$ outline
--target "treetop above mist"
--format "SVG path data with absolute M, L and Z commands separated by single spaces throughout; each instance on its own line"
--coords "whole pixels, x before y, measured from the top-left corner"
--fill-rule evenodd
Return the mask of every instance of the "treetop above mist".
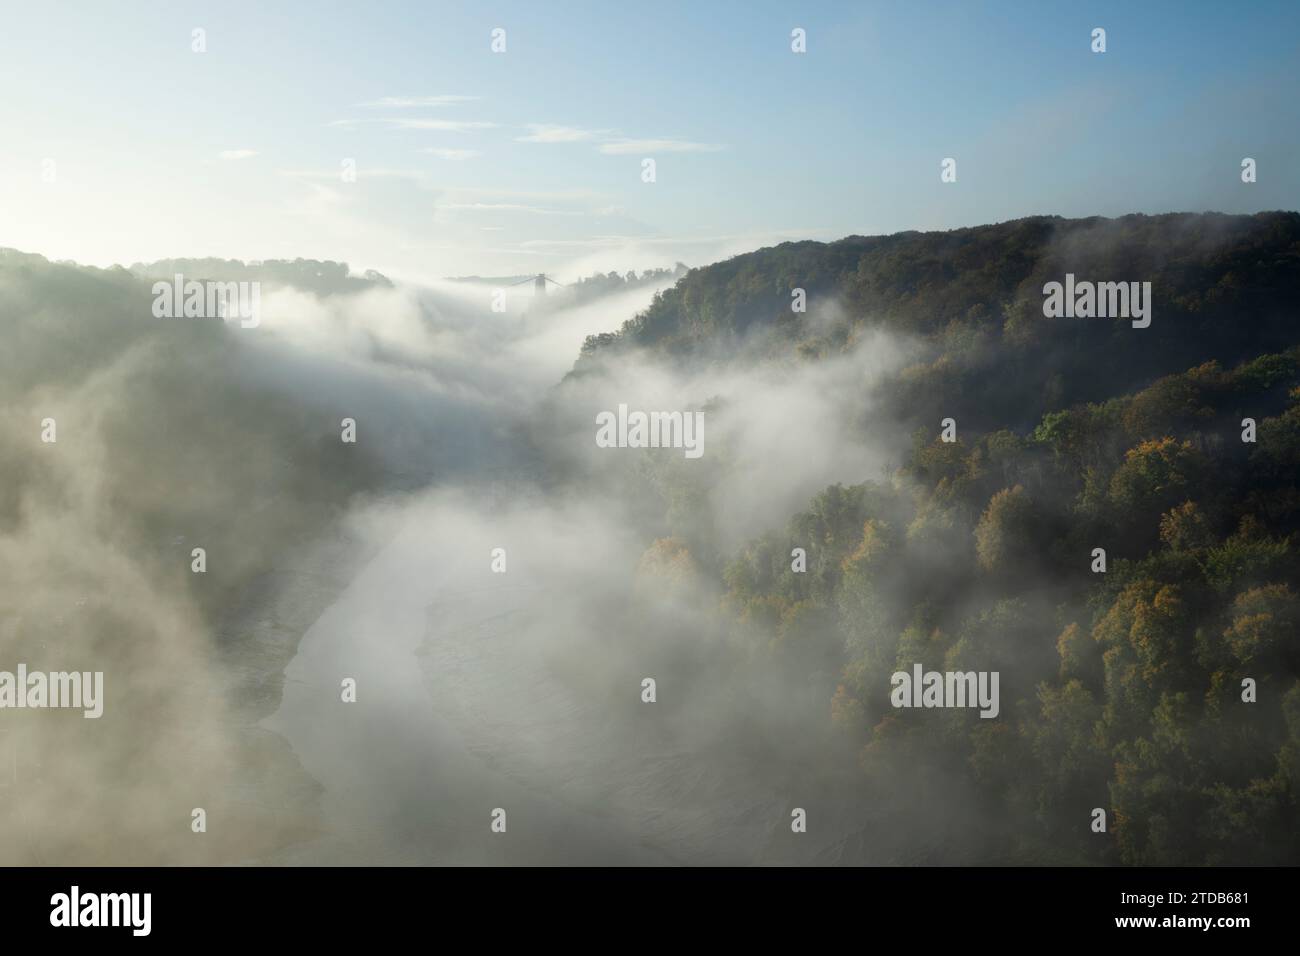
M 605 350 L 642 347 L 680 356 L 755 347 L 768 354 L 794 352 L 810 357 L 850 346 L 859 327 L 878 324 L 910 335 L 935 336 L 977 333 L 1023 350 L 1052 347 L 1078 330 L 1044 321 L 1041 310 L 1043 284 L 1071 272 L 1090 279 L 1152 281 L 1160 318 L 1142 342 L 1145 351 L 1157 342 L 1188 348 L 1198 334 L 1244 307 L 1255 313 L 1285 311 L 1295 299 L 1300 241 L 1300 213 L 1275 212 L 1244 216 L 1211 213 L 1076 219 L 1037 217 L 942 232 L 909 232 L 873 237 L 852 236 L 833 242 L 787 242 L 693 270 L 616 332 L 588 337 L 581 356 L 589 360 Z M 805 289 L 810 313 L 801 316 L 791 310 L 791 292 Z M 832 301 L 840 312 L 824 322 L 811 318 Z M 1206 348 L 1216 354 L 1225 335 L 1220 329 Z M 1243 334 L 1268 336 L 1270 328 Z M 1252 344 L 1238 354 L 1257 354 Z

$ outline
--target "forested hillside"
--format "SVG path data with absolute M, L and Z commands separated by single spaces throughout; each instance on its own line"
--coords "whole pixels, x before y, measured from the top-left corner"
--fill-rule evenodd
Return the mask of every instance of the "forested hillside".
M 899 411 L 929 420 L 931 413 L 948 410 L 966 394 L 980 396 L 966 408 L 968 424 L 992 428 L 1012 420 L 1029 424 L 1051 410 L 1138 389 L 1159 376 L 1214 360 L 1227 365 L 1294 345 L 1295 305 L 1300 288 L 1300 214 L 1269 213 L 1249 216 L 1179 214 L 1079 220 L 1040 217 L 947 232 L 847 238 L 834 243 L 790 242 L 692 271 L 616 334 L 591 336 L 585 345 L 579 371 L 598 354 L 640 347 L 683 358 L 797 354 L 810 359 L 850 348 L 866 327 L 881 327 L 928 339 L 936 349 L 932 361 L 909 371 L 897 399 Z M 1042 286 L 1071 272 L 1083 278 L 1151 282 L 1155 299 L 1153 323 L 1137 335 L 1128 323 L 1044 318 Z M 801 315 L 790 309 L 792 289 L 806 291 L 809 311 Z M 819 308 L 833 303 L 829 320 L 817 318 Z
M 968 835 L 986 859 L 1140 864 L 1293 863 L 1300 848 L 1300 541 L 1300 215 L 1278 212 L 1247 217 L 1210 214 L 1079 220 L 1037 218 L 950 232 L 786 244 L 692 271 L 616 334 L 589 337 L 570 383 L 637 357 L 710 368 L 826 362 L 882 327 L 915 343 L 920 359 L 881 381 L 859 434 L 902 424 L 915 438 L 887 472 L 827 487 L 785 525 L 715 561 L 696 524 L 671 520 L 651 555 L 673 554 L 673 568 L 723 589 L 715 623 L 741 657 L 779 671 L 791 696 L 813 687 L 827 731 L 848 742 L 863 773 L 900 791 L 935 785 L 918 767 L 936 768 L 956 799 L 977 807 L 987 825 Z M 897 710 L 890 703 L 890 675 L 919 663 L 932 670 L 1001 672 L 1002 706 L 997 720 L 964 710 Z M 1089 279 L 1152 282 L 1151 327 L 1135 329 L 1127 319 L 1044 318 L 1043 285 L 1070 273 Z M 791 311 L 791 291 L 806 289 L 808 313 Z M 1106 810 L 1107 832 L 1093 832 L 1093 808 Z M 807 572 L 792 570 L 792 551 L 807 551 Z M 954 419 L 955 441 L 940 437 L 945 418 Z

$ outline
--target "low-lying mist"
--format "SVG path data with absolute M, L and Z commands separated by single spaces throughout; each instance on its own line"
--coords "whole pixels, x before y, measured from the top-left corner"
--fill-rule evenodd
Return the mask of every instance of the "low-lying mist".
M 191 260 L 100 270 L 0 252 L 0 650 L 0 685 L 14 670 L 104 672 L 103 716 L 85 719 L 77 709 L 5 708 L 0 745 L 2 863 L 1099 863 L 1288 861 L 1300 731 L 1294 645 L 1300 361 L 1289 330 L 1295 215 L 1246 217 L 1145 217 L 1091 221 L 1035 219 L 953 232 L 787 244 L 699 270 L 598 277 L 543 296 L 505 279 L 399 284 L 334 263 Z M 1107 273 L 1119 261 L 1141 263 L 1156 287 L 1154 323 L 1048 317 L 1040 302 L 1044 276 Z M 150 288 L 176 275 L 262 283 L 258 322 L 155 318 Z M 918 669 L 998 678 L 1001 698 L 989 709 L 897 697 L 892 686 Z M 809 274 L 807 313 L 791 310 L 790 277 Z M 1111 813 L 1111 831 L 1089 829 L 1096 810 Z
M 648 304 L 658 287 L 646 285 L 576 304 L 511 292 L 497 313 L 490 285 L 454 281 L 422 288 L 376 283 L 340 292 L 268 280 L 256 329 L 210 319 L 157 319 L 150 314 L 149 267 L 103 272 L 7 253 L 0 274 L 8 366 L 0 442 L 7 473 L 0 517 L 6 669 L 104 671 L 106 707 L 97 721 L 71 711 L 25 711 L 5 723 L 13 799 L 4 817 L 6 863 L 269 861 L 479 862 L 756 860 L 787 826 L 789 764 L 772 765 L 760 713 L 806 709 L 736 673 L 715 620 L 719 583 L 674 563 L 673 539 L 714 555 L 777 523 L 827 482 L 858 479 L 890 462 L 898 436 L 870 425 L 872 383 L 905 359 L 909 346 L 882 334 L 819 366 L 689 369 L 630 359 L 597 377 L 566 377 L 586 335 L 614 328 Z M 687 461 L 677 449 L 599 449 L 594 442 L 596 412 L 622 404 L 647 410 L 705 409 L 704 457 Z M 665 501 L 655 476 L 673 473 L 697 492 Z M 492 842 L 489 814 L 500 806 L 510 815 L 510 843 Z M 356 704 L 341 700 L 341 681 L 357 680 Z M 657 682 L 657 702 L 642 702 L 644 679 Z M 355 421 L 356 443 L 343 442 L 343 419 Z M 55 441 L 42 441 L 44 419 L 56 421 Z M 195 809 L 204 809 L 207 832 L 195 832 Z

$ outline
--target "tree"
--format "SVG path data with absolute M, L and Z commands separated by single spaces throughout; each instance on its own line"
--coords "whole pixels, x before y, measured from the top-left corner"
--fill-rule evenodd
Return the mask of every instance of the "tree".
M 1198 551 L 1210 545 L 1213 541 L 1213 534 L 1204 516 L 1194 501 L 1187 501 L 1162 515 L 1160 526 L 1160 538 L 1173 552 L 1187 552 Z
M 980 567 L 986 571 L 1010 572 L 1020 570 L 1023 564 L 1032 557 L 1035 516 L 1029 497 L 1021 485 L 997 492 L 991 499 L 975 530 L 977 560 Z
M 1287 584 L 1275 584 L 1251 589 L 1238 595 L 1233 602 L 1231 610 L 1231 623 L 1224 633 L 1224 638 L 1237 660 L 1244 666 L 1267 666 L 1275 663 L 1275 657 L 1286 650 L 1294 639 L 1300 622 L 1300 602 Z

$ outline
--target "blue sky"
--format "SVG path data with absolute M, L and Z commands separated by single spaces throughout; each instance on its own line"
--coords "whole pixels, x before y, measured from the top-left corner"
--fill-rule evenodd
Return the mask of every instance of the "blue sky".
M 0 245 L 101 265 L 173 256 L 334 258 L 408 277 L 548 271 L 559 275 L 709 261 L 785 239 L 956 227 L 1037 214 L 1074 216 L 1212 209 L 1234 212 L 1296 207 L 1300 189 L 1300 3 L 915 3 L 247 3 L 5 4 L 0 48 Z M 1259 182 L 1241 184 L 1238 167 L 1245 156 L 1258 160 Z M 790 30 L 807 30 L 807 54 L 790 52 Z M 1092 28 L 1107 29 L 1107 53 L 1090 52 Z M 957 183 L 939 182 L 944 157 L 957 159 Z M 505 28 L 506 53 L 492 54 L 490 33 Z M 642 159 L 656 160 L 656 182 L 642 182 Z M 341 162 L 355 159 L 357 182 L 342 182 Z M 206 53 L 190 50 L 195 27 L 206 31 Z

